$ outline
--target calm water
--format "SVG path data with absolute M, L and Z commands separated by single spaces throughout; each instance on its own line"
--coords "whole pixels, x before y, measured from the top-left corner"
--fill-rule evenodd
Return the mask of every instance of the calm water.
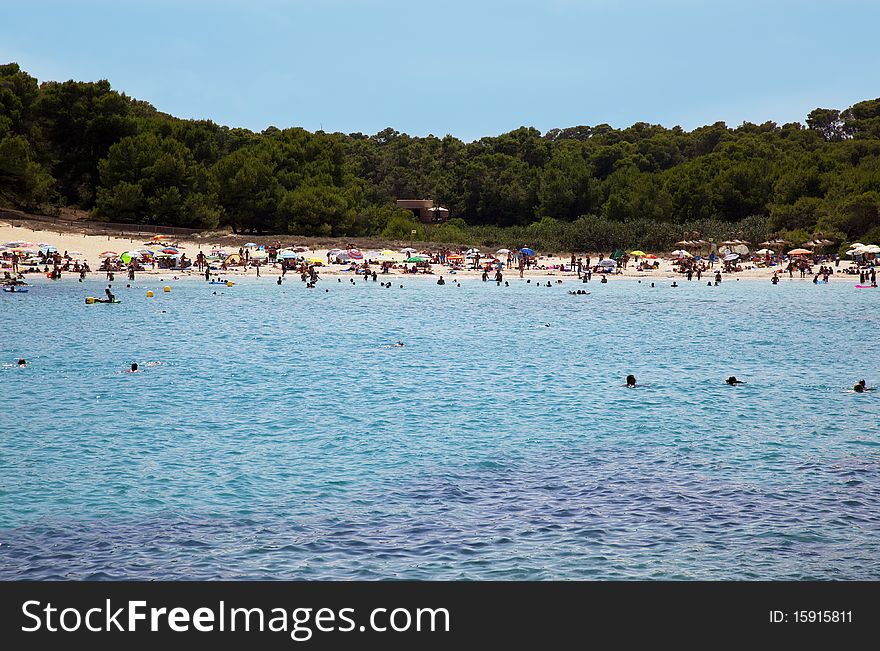
M 718 288 L 686 282 L 678 290 L 625 281 L 589 285 L 590 296 L 569 296 L 581 284 L 538 288 L 517 278 L 508 289 L 474 280 L 438 287 L 429 280 L 395 279 L 393 289 L 323 280 L 311 291 L 294 278 L 279 288 L 270 277 L 229 288 L 185 280 L 147 300 L 145 291 L 168 283 L 142 278 L 129 290 L 115 282 L 122 305 L 84 305 L 83 296 L 100 294 L 105 284 L 42 281 L 25 296 L 0 295 L 6 325 L 0 332 L 0 373 L 6 401 L 0 444 L 0 578 L 567 579 L 880 578 L 880 391 L 859 395 L 846 391 L 858 377 L 877 385 L 880 290 L 854 290 L 851 284 L 725 282 Z M 630 391 L 621 385 L 629 372 L 646 386 Z M 731 373 L 749 382 L 735 388 L 722 383 Z M 23 371 L 8 364 L 22 355 L 31 363 Z M 136 360 L 145 372 L 120 373 Z M 385 347 L 400 338 L 405 348 Z

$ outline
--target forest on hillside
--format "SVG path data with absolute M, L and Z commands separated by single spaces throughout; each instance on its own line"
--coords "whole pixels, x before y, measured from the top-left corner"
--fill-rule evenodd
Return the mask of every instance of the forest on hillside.
M 43 213 L 66 206 L 90 211 L 94 220 L 247 232 L 342 237 L 372 236 L 456 243 L 502 243 L 571 251 L 627 247 L 662 249 L 689 237 L 739 238 L 754 242 L 776 235 L 798 244 L 816 236 L 833 241 L 836 247 L 856 240 L 880 242 L 880 99 L 863 101 L 845 109 L 817 108 L 805 117 L 805 124 L 747 123 L 732 128 L 721 122 L 688 131 L 640 122 L 620 130 L 605 124 L 554 129 L 544 133 L 528 127 L 466 143 L 452 136 L 412 137 L 389 128 L 374 135 L 312 132 L 299 128 L 268 128 L 259 133 L 202 120 L 182 120 L 158 111 L 149 104 L 113 90 L 109 82 L 40 82 L 14 63 L 0 65 L 0 205 Z M 430 198 L 449 209 L 453 218 L 444 225 L 423 225 L 394 204 L 398 198 Z

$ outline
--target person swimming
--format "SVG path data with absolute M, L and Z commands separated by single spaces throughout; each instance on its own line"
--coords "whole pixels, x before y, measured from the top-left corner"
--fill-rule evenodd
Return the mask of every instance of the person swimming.
M 678 287 L 677 282 L 673 281 L 673 284 L 672 282 L 671 287 L 676 288 L 674 287 Z
M 636 379 L 634 375 L 631 374 L 627 376 L 626 381 L 626 385 L 628 388 L 632 388 L 637 386 Z
M 853 390 L 858 393 L 862 393 L 866 391 L 869 391 L 873 389 L 873 387 L 867 387 L 865 379 L 861 379 L 854 385 Z
M 405 345 L 402 341 L 398 341 L 397 343 L 389 345 L 388 347 L 393 348 L 400 348 L 405 346 Z
M 746 382 L 738 380 L 735 376 L 729 376 L 725 381 L 728 385 L 731 385 L 742 384 Z
M 133 362 L 130 367 L 129 372 L 134 373 L 139 372 L 138 365 L 138 364 Z
M 20 358 L 17 363 L 17 364 L 19 368 L 23 368 L 27 366 L 27 362 L 24 358 Z

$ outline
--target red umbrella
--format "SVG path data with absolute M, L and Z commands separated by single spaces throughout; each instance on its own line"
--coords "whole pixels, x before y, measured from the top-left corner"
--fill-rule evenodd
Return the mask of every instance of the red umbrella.
M 358 260 L 363 259 L 363 255 L 362 252 L 357 249 L 349 249 L 348 252 L 350 258 Z

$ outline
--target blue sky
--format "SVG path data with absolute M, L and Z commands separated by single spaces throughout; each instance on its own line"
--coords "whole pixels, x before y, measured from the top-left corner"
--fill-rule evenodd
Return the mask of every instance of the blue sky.
M 880 97 L 880 51 L 876 39 L 880 2 L 865 0 L 736 0 L 506 0 L 213 0 L 0 0 L 0 62 L 16 61 L 39 80 L 109 80 L 115 88 L 179 117 L 210 119 L 221 124 L 261 130 L 269 125 L 372 134 L 388 126 L 416 135 L 452 133 L 466 141 L 528 125 L 544 131 L 554 127 L 606 123 L 622 128 L 638 121 L 691 128 L 721 120 L 733 126 L 746 121 L 802 121 L 815 106 L 844 108 L 859 100 Z

